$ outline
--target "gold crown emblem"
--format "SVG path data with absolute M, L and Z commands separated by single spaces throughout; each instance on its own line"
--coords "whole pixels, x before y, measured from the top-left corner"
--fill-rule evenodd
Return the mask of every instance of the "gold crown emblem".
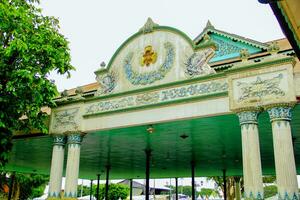
M 144 52 L 142 57 L 141 60 L 141 66 L 149 66 L 150 64 L 154 64 L 156 62 L 157 58 L 157 53 L 155 52 L 154 51 L 152 46 L 150 45 L 149 45 L 144 48 Z

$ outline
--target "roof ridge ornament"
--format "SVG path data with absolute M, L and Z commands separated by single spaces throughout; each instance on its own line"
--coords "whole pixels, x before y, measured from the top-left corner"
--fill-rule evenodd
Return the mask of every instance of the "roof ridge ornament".
M 242 48 L 244 49 L 240 50 L 240 57 L 243 62 L 247 61 L 250 56 L 250 54 L 248 50 L 249 49 Z
M 105 68 L 106 66 L 106 64 L 103 60 L 100 64 L 101 69 L 102 68 Z
M 269 46 L 268 45 L 267 51 L 272 54 L 277 54 L 280 49 L 279 44 L 278 46 L 278 42 L 274 41 L 273 40 Z
M 139 30 L 142 31 L 144 34 L 152 32 L 154 28 L 159 26 L 158 24 L 154 23 L 152 19 L 149 17 L 148 18 L 146 22 L 142 28 Z
M 212 24 L 210 20 L 208 20 L 205 28 L 215 29 L 215 28 Z

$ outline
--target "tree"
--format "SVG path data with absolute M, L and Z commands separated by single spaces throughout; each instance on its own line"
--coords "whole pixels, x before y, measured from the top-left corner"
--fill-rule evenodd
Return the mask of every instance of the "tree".
M 121 199 L 123 200 L 127 198 L 129 194 L 129 188 L 127 185 L 119 184 L 110 184 L 109 187 L 108 196 L 108 200 L 117 200 Z M 101 184 L 99 190 L 99 199 L 102 200 L 105 198 L 105 184 Z M 90 195 L 90 187 L 84 186 L 83 187 L 83 196 Z M 93 185 L 93 189 L 92 193 L 96 198 L 97 190 L 97 186 L 95 185 Z M 79 197 L 81 193 L 81 186 L 80 184 L 77 188 L 77 193 Z
M 180 193 L 191 197 L 192 195 L 192 186 L 178 186 L 178 193 Z M 174 191 L 175 191 L 175 187 L 173 186 L 169 187 Z M 165 186 L 168 187 L 170 186 Z
M 214 190 L 210 188 L 201 188 L 201 190 L 202 191 L 198 192 L 198 196 L 199 195 L 203 198 L 204 196 L 207 200 L 212 193 L 213 195 Z
M 129 189 L 127 185 L 117 184 L 111 184 L 109 185 L 108 200 L 115 200 L 122 199 L 122 200 L 126 199 L 129 194 Z M 101 187 L 104 189 L 102 189 L 104 194 L 105 194 L 104 191 L 105 191 L 105 187 Z
M 12 192 L 13 190 L 12 198 L 13 200 L 26 199 L 31 199 L 37 197 L 42 196 L 43 193 L 46 185 L 49 180 L 49 177 L 44 175 L 32 174 L 24 174 L 16 173 L 15 175 Z M 6 186 L 9 190 L 8 186 L 10 181 L 7 177 L 8 177 L 6 173 L 2 173 L 0 174 L 0 178 L 2 181 L 0 187 L 2 190 L 0 188 L 0 196 L 7 197 L 8 190 L 3 190 Z
M 82 196 L 85 196 L 90 195 L 90 187 L 88 186 L 83 185 L 82 187 L 82 185 L 78 185 L 77 188 L 77 196 L 80 197 L 81 195 L 81 189 L 82 191 Z M 94 188 L 94 184 L 93 186 L 93 191 L 94 189 L 97 190 Z
M 235 182 L 234 177 L 226 177 L 226 189 L 227 199 L 229 200 L 233 200 L 235 196 L 235 192 L 234 187 Z M 221 190 L 224 195 L 224 181 L 223 177 L 217 176 L 215 177 L 209 177 L 208 180 L 213 180 Z
M 57 94 L 57 90 L 53 81 L 48 78 L 50 72 L 55 71 L 59 74 L 66 74 L 69 76 L 70 70 L 74 69 L 70 63 L 70 52 L 67 41 L 62 34 L 59 33 L 59 23 L 57 19 L 53 17 L 43 16 L 40 9 L 36 7 L 40 0 L 1 0 L 0 3 L 0 97 L 0 167 L 4 165 L 8 159 L 8 153 L 12 147 L 11 140 L 13 131 L 20 130 L 30 132 L 28 130 L 37 129 L 46 134 L 47 128 L 45 121 L 48 115 L 40 109 L 43 107 L 51 107 L 55 105 L 53 99 Z
M 235 197 L 234 184 L 235 184 L 234 177 L 226 177 L 227 183 L 227 199 L 232 199 Z M 222 191 L 224 194 L 223 177 L 210 177 L 209 180 L 214 180 L 218 186 Z M 263 183 L 274 183 L 276 180 L 276 176 L 263 176 Z M 273 188 L 273 186 L 269 188 L 268 188 L 269 186 L 265 187 L 264 186 L 264 190 L 269 190 L 264 192 L 265 193 L 264 197 L 267 198 L 266 195 L 270 197 L 268 193 L 273 194 L 274 191 Z M 241 190 L 243 191 L 244 186 L 243 185 L 243 179 L 241 182 Z M 271 195 L 273 196 L 275 195 Z

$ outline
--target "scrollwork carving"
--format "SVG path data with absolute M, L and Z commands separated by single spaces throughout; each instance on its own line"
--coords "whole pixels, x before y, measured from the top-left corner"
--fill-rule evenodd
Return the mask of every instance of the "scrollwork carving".
M 259 101 L 262 97 L 271 96 L 277 97 L 281 97 L 285 95 L 285 93 L 279 86 L 280 83 L 283 77 L 283 73 L 282 75 L 281 73 L 276 76 L 270 79 L 263 79 L 259 76 L 257 76 L 256 80 L 252 82 L 238 82 L 237 85 L 241 90 L 241 94 L 238 100 L 238 102 L 252 102 Z
M 216 73 L 214 69 L 210 67 L 207 63 L 212 56 L 214 55 L 214 51 L 211 49 L 207 49 L 202 51 L 193 53 L 187 60 L 186 64 L 185 62 L 186 67 L 186 71 L 185 72 L 188 76 L 192 77 L 202 75 L 212 74 Z
M 104 94 L 111 93 L 115 88 L 117 84 L 117 73 L 113 71 L 111 71 L 106 74 L 97 76 L 96 79 L 100 86 L 95 94 L 97 96 Z

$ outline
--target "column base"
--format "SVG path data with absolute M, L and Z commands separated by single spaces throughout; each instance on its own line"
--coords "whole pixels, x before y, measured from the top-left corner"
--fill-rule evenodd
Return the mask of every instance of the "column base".
M 296 194 L 297 193 L 291 194 L 289 195 L 288 193 L 282 194 L 279 193 L 278 195 L 278 199 L 281 200 L 299 200 L 299 194 L 298 193 Z
M 49 197 L 45 200 L 78 200 L 78 198 L 76 197 Z
M 245 200 L 263 200 L 264 199 L 262 194 L 259 192 L 258 192 L 255 194 L 254 195 L 251 191 L 249 195 L 245 194 Z

